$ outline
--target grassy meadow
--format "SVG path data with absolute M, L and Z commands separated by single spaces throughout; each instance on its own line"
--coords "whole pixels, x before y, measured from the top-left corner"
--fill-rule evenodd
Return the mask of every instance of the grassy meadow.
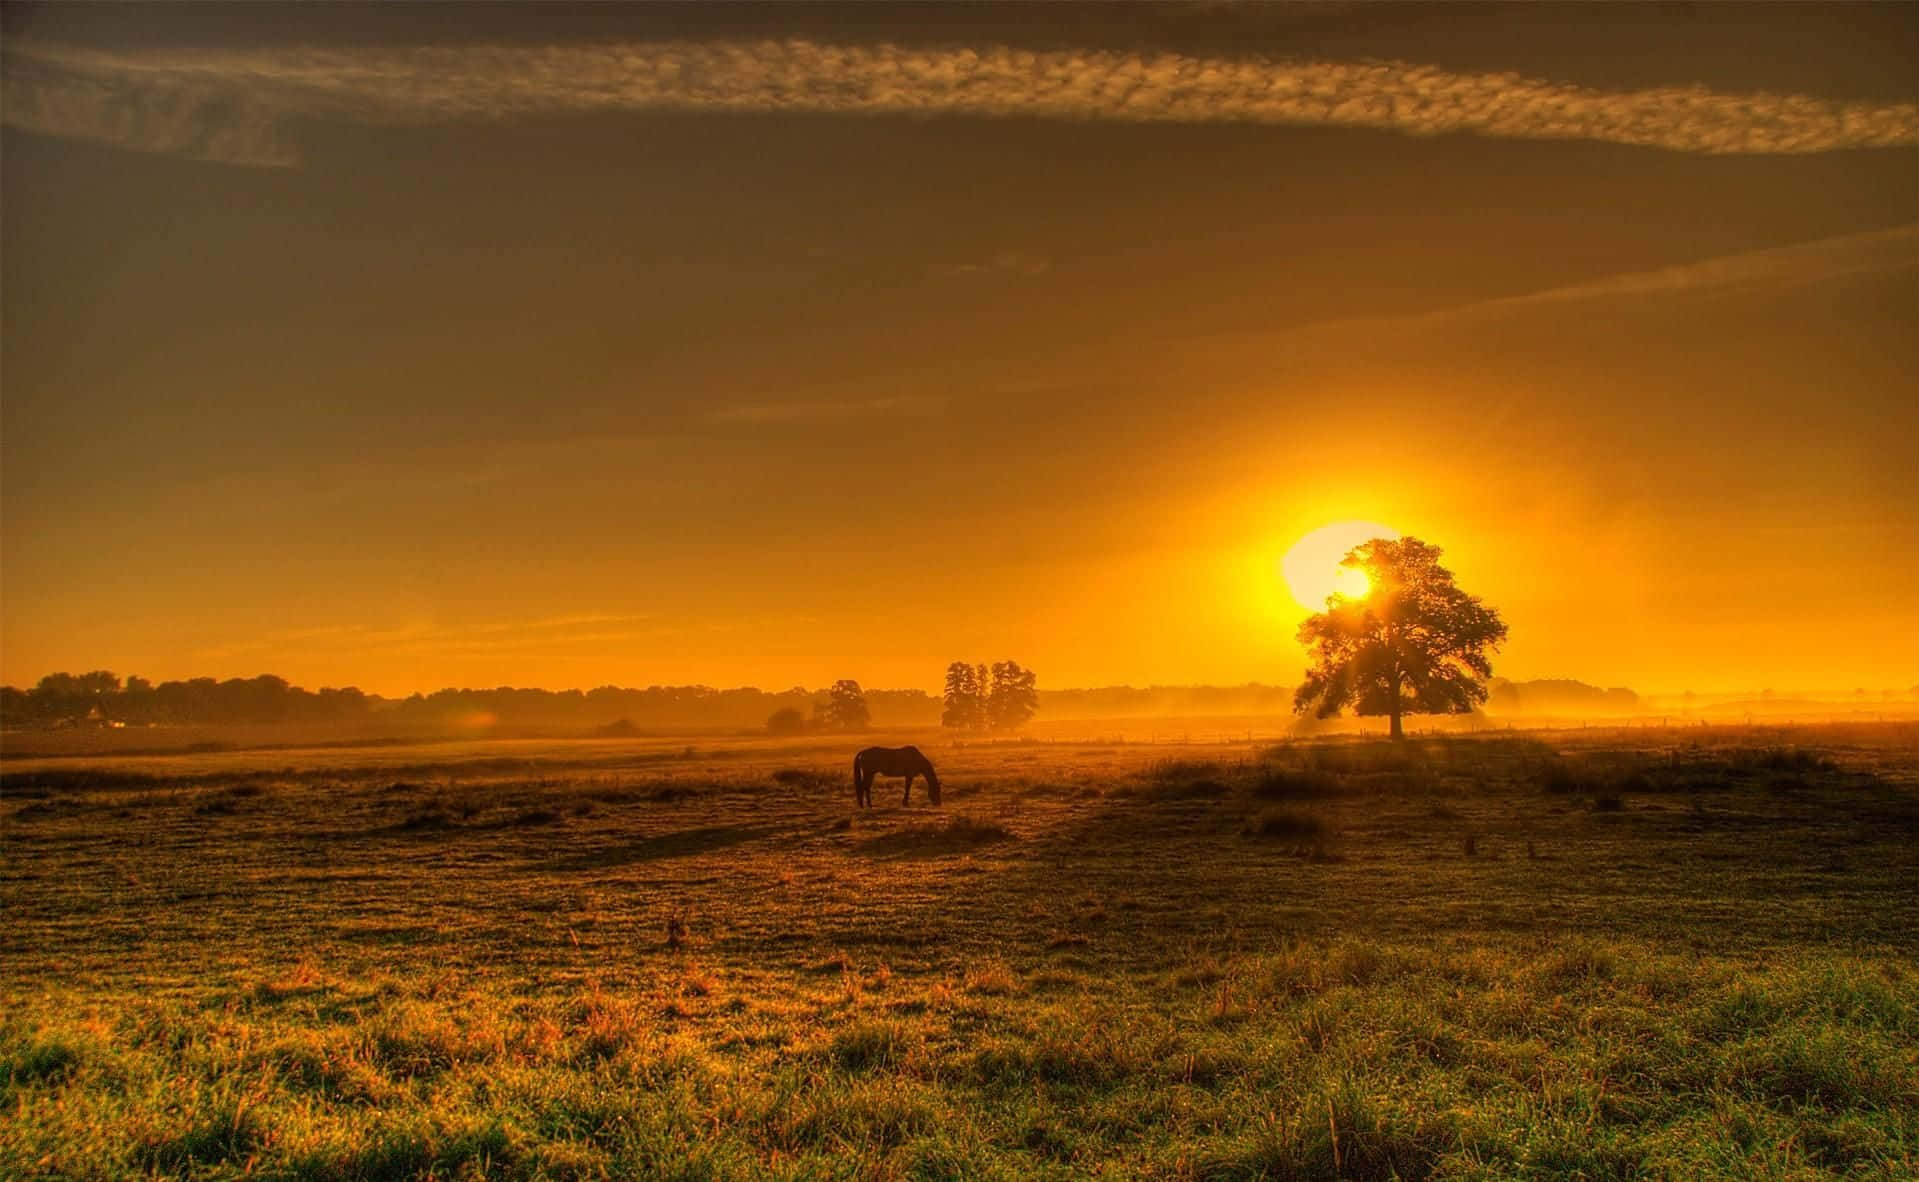
M 947 782 L 939 809 L 880 780 L 873 811 L 852 809 L 851 741 L 677 740 L 368 746 L 6 761 L 0 807 L 0 1177 L 269 1178 L 1912 1178 L 1919 1167 L 1919 725 L 1555 733 L 1282 745 L 1014 744 L 959 747 L 936 735 L 921 740 Z

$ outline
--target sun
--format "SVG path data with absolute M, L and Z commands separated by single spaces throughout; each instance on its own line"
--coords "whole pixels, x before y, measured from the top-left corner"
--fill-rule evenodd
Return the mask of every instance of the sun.
M 1324 610 L 1328 598 L 1334 595 L 1360 599 L 1371 590 L 1370 581 L 1364 571 L 1340 566 L 1340 562 L 1352 548 L 1375 538 L 1398 539 L 1398 531 L 1377 522 L 1350 520 L 1323 525 L 1302 536 L 1285 554 L 1280 565 L 1283 578 L 1296 601 L 1311 612 Z

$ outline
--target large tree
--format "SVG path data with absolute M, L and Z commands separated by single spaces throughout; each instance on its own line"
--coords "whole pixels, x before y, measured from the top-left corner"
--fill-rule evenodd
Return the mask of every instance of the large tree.
M 829 691 L 829 697 L 821 713 L 824 724 L 831 728 L 843 730 L 863 730 L 869 726 L 870 716 L 864 693 L 856 680 L 842 679 L 833 684 Z
M 1350 706 L 1361 716 L 1389 716 L 1391 737 L 1403 738 L 1402 716 L 1409 713 L 1466 713 L 1485 700 L 1491 668 L 1488 653 L 1503 643 L 1508 630 L 1495 611 L 1456 586 L 1452 573 L 1438 563 L 1442 549 L 1411 537 L 1396 540 L 1374 539 L 1354 548 L 1341 562 L 1366 574 L 1370 587 L 1363 596 L 1329 596 L 1326 610 L 1309 617 L 1300 627 L 1298 640 L 1312 654 L 1313 664 L 1295 695 L 1295 711 L 1327 718 Z
M 947 669 L 943 701 L 942 726 L 959 729 L 1005 731 L 1017 730 L 1032 718 L 1038 707 L 1036 675 L 1016 662 L 1005 659 L 990 666 L 983 663 L 974 666 L 962 661 L 952 662 Z
M 984 726 L 987 688 L 975 667 L 961 660 L 950 663 L 946 672 L 941 720 L 942 727 L 966 730 L 978 729 Z
M 986 709 L 988 726 L 992 729 L 1006 731 L 1018 730 L 1037 713 L 1038 703 L 1035 674 L 1012 660 L 996 662 L 991 669 L 992 679 Z

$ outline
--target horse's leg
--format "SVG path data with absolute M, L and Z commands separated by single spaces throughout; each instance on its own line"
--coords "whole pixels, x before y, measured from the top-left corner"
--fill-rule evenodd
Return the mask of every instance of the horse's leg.
M 915 774 L 910 772 L 905 775 L 904 788 L 902 798 L 902 807 L 906 807 L 910 801 L 910 790 Z

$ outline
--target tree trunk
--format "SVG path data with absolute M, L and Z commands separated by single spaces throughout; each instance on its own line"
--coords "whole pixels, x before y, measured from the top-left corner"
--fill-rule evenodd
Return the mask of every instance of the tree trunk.
M 1398 662 L 1395 658 L 1391 683 L 1391 698 L 1389 711 L 1390 719 L 1390 739 L 1394 741 L 1403 740 L 1401 678 Z
M 1392 741 L 1401 741 L 1404 737 L 1402 725 L 1402 666 L 1398 659 L 1396 629 L 1389 615 L 1386 624 L 1386 642 L 1392 657 L 1390 673 L 1390 727 L 1389 736 Z

